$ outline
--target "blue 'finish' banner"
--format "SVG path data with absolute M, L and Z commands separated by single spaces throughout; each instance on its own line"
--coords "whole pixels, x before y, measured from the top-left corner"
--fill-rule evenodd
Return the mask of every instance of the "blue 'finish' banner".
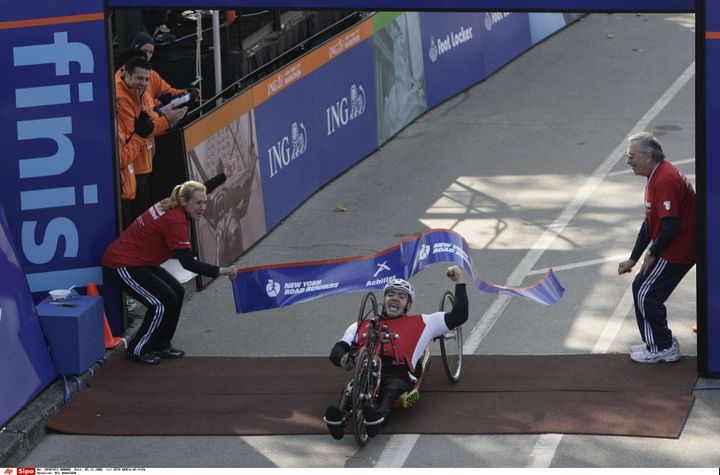
M 318 155 L 320 150 L 319 127 L 317 122 L 315 89 L 312 79 L 305 77 L 261 104 L 254 110 L 257 127 L 258 150 L 265 208 L 267 229 L 271 229 L 309 196 L 319 188 L 318 175 Z
M 649 12 L 695 12 L 695 0 L 520 0 L 264 0 L 260 2 L 254 0 L 109 0 L 107 4 L 111 7 L 166 7 L 171 8 L 186 7 L 195 9 L 204 8 L 235 8 L 248 7 L 281 8 L 303 10 L 323 8 L 334 9 L 382 10 L 405 11 L 440 10 L 452 10 L 463 11 L 472 10 L 495 11 L 597 11 L 630 12 L 640 11 Z
M 27 284 L 13 245 L 9 228 L 1 206 L 0 208 L 0 273 L 2 280 L 0 287 L 0 362 L 0 427 L 4 426 L 6 422 L 30 400 L 54 380 L 57 375 L 47 347 Z
M 565 291 L 553 272 L 549 271 L 543 279 L 526 288 L 514 288 L 496 285 L 483 281 L 475 272 L 468 243 L 458 234 L 448 230 L 434 229 L 405 240 L 398 245 L 379 253 L 334 260 L 291 263 L 241 269 L 233 283 L 233 288 L 237 314 L 280 307 L 345 293 L 379 289 L 394 278 L 408 279 L 428 266 L 442 262 L 456 263 L 472 276 L 476 287 L 485 292 L 518 296 L 537 303 L 548 305 L 556 303 Z
M 315 97 L 321 106 L 318 121 L 320 128 L 318 138 L 320 147 L 319 160 L 319 184 L 323 185 L 375 150 L 377 146 L 377 132 L 374 71 L 372 41 L 368 39 L 337 56 L 311 74 L 316 90 Z M 336 41 L 344 41 L 342 34 Z
M 420 15 L 426 93 L 428 107 L 433 107 L 446 99 L 487 77 L 480 30 L 482 26 L 483 13 L 445 13 L 427 12 Z
M 52 288 L 83 287 L 89 280 L 102 285 L 100 258 L 106 247 L 115 237 L 116 215 L 108 82 L 105 42 L 105 26 L 102 16 L 96 20 L 68 20 L 64 23 L 0 29 L 0 68 L 4 73 L 4 86 L 0 91 L 0 113 L 3 118 L 2 138 L 3 152 L 0 168 L 3 184 L 0 194 L 9 221 L 17 224 L 13 229 L 13 238 L 19 249 L 21 262 L 32 292 L 41 295 Z

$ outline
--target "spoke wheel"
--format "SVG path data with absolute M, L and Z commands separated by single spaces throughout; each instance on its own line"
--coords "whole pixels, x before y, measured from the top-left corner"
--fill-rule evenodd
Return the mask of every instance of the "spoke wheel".
M 446 375 L 452 383 L 456 383 L 460 380 L 460 376 L 462 367 L 462 353 L 463 345 L 462 326 L 459 326 L 442 335 L 439 340 L 443 365 Z M 439 310 L 443 312 L 450 312 L 455 302 L 455 297 L 452 292 L 448 291 L 443 295 Z
M 364 297 L 361 304 L 359 311 L 358 320 L 358 328 L 360 328 L 360 324 L 367 319 L 378 315 L 378 307 L 377 300 L 373 292 L 368 292 Z
M 367 348 L 363 348 L 356 359 L 353 381 L 352 402 L 352 412 L 351 416 L 354 436 L 356 441 L 360 447 L 364 447 L 368 441 L 368 437 L 363 414 L 363 408 L 369 399 L 371 398 L 372 362 L 371 356 Z

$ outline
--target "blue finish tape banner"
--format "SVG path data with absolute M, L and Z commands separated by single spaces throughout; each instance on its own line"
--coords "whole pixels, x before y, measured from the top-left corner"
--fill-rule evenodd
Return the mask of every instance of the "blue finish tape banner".
M 22 270 L 13 245 L 8 224 L 0 206 L 0 273 L 3 282 L 0 286 L 0 362 L 0 426 L 1 427 L 30 400 L 54 380 L 57 375 L 46 344 L 24 274 Z
M 551 270 L 539 281 L 528 287 L 518 288 L 495 285 L 482 280 L 475 272 L 469 246 L 462 236 L 450 230 L 433 229 L 402 242 L 398 245 L 376 254 L 323 261 L 313 261 L 263 266 L 241 269 L 233 283 L 233 288 L 237 314 L 286 306 L 340 294 L 378 289 L 394 278 L 408 279 L 428 266 L 438 263 L 454 263 L 465 269 L 472 277 L 477 288 L 485 292 L 518 296 L 537 303 L 548 305 L 556 303 L 564 293 L 563 286 Z
M 428 107 L 433 107 L 446 99 L 484 79 L 486 75 L 480 29 L 482 28 L 483 13 L 447 13 L 427 12 L 420 15 L 426 90 Z

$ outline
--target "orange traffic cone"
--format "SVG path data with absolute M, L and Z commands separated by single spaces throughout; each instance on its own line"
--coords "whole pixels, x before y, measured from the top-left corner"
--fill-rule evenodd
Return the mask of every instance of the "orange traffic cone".
M 113 336 L 105 312 L 103 312 L 104 322 L 104 334 L 105 348 L 108 349 L 114 348 L 120 344 L 123 340 L 122 338 Z M 87 292 L 86 292 L 88 296 L 100 296 L 96 284 L 93 282 L 88 282 L 87 287 Z

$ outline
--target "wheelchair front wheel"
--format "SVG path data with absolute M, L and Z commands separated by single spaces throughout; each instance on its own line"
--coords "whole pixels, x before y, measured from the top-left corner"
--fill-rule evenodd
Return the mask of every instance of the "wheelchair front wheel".
M 356 441 L 360 447 L 364 447 L 368 441 L 368 437 L 363 414 L 363 408 L 372 398 L 375 385 L 371 383 L 373 378 L 372 371 L 372 358 L 367 348 L 363 348 L 356 358 L 353 380 L 352 403 L 352 411 L 351 415 L 353 432 Z
M 463 345 L 462 326 L 459 326 L 442 335 L 439 339 L 443 366 L 447 377 L 452 383 L 456 383 L 460 380 L 460 376 L 462 368 L 462 355 Z M 443 312 L 450 312 L 455 302 L 455 297 L 452 292 L 446 291 L 442 298 L 439 310 Z
M 373 292 L 368 292 L 364 297 L 361 304 L 358 317 L 358 328 L 360 328 L 360 324 L 367 319 L 378 315 L 378 307 L 377 300 Z

